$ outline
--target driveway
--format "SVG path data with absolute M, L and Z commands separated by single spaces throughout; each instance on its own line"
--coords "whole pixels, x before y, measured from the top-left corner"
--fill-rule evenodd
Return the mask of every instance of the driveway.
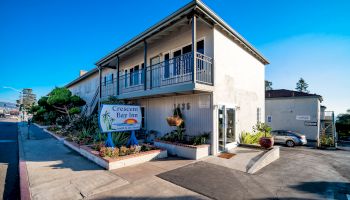
M 14 120 L 8 119 L 0 119 L 0 199 L 19 199 L 18 192 L 19 194 L 18 185 L 19 185 L 18 178 L 18 157 L 17 128 L 17 124 Z
M 281 158 L 258 172 L 257 174 L 251 175 L 207 162 L 198 162 L 170 171 L 157 175 L 161 178 L 177 185 L 214 199 L 342 199 L 346 200 L 350 199 L 350 156 L 349 152 L 343 151 L 328 151 L 299 147 L 291 148 L 281 147 Z

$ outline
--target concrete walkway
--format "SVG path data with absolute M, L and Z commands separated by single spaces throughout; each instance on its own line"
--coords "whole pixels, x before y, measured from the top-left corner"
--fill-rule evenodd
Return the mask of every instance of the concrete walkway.
M 208 162 L 209 163 L 218 165 L 232 169 L 238 170 L 243 172 L 247 172 L 259 158 L 263 155 L 264 151 L 259 149 L 237 147 L 233 149 L 228 152 L 232 153 L 236 155 L 228 159 L 222 158 L 215 156 L 210 156 L 206 158 L 203 159 L 204 162 Z
M 63 144 L 36 126 L 32 125 L 28 139 L 27 125 L 19 125 L 19 143 L 23 146 L 24 158 L 26 162 L 32 199 L 134 199 L 208 199 L 197 193 L 181 187 L 156 177 L 158 174 L 184 166 L 194 161 L 175 158 L 169 158 L 147 162 L 142 164 L 111 171 L 107 171 L 103 169 L 72 151 Z
M 122 186 L 128 184 L 128 181 L 122 178 L 117 175 L 105 170 L 76 154 L 66 147 L 61 143 L 40 129 L 32 125 L 31 129 L 29 131 L 29 140 L 28 137 L 28 130 L 26 124 L 19 124 L 19 134 L 20 145 L 22 145 L 24 154 L 23 154 L 27 169 L 30 189 L 32 199 L 81 199 L 102 192 L 117 188 Z

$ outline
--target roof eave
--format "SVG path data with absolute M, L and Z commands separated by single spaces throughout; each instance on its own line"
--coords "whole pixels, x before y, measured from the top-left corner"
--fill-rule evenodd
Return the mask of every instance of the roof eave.
M 140 42 L 156 31 L 172 21 L 177 19 L 177 17 L 180 17 L 185 14 L 190 12 L 194 9 L 199 8 L 202 12 L 208 16 L 216 23 L 226 30 L 246 46 L 248 50 L 250 50 L 258 59 L 260 61 L 265 65 L 270 64 L 268 60 L 243 37 L 232 28 L 222 19 L 208 7 L 205 4 L 198 0 L 194 0 L 184 6 L 156 24 L 145 31 L 141 33 L 107 55 L 95 63 L 95 65 L 100 66 L 114 57 L 119 53 L 124 51 L 128 49 L 134 45 Z
M 71 86 L 80 82 L 80 81 L 85 79 L 89 77 L 98 71 L 98 68 L 93 68 L 93 69 L 89 71 L 83 75 L 75 79 L 69 83 L 64 86 L 66 88 L 70 87 Z

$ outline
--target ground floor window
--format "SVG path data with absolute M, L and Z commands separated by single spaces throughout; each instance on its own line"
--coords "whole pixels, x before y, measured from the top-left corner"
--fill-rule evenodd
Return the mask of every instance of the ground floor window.
M 142 119 L 141 124 L 141 128 L 145 128 L 145 107 L 141 107 L 141 114 L 142 118 L 141 116 Z

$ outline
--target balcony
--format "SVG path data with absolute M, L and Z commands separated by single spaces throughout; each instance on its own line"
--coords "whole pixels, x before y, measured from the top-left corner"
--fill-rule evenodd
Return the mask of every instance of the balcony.
M 101 96 L 102 98 L 106 98 L 110 96 L 116 96 L 117 88 L 117 79 L 115 78 L 116 79 L 109 80 L 105 82 L 102 83 L 101 90 Z
M 320 115 L 320 120 L 323 121 L 334 121 L 334 112 L 332 111 L 323 111 L 325 112 L 321 112 Z
M 145 69 L 136 70 L 132 72 L 124 73 L 120 72 L 119 79 L 119 94 L 117 95 L 116 94 L 117 89 L 116 84 L 117 80 L 111 81 L 102 87 L 102 96 L 104 97 L 112 95 L 116 95 L 118 98 L 129 98 L 161 94 L 179 92 L 191 91 L 197 88 L 195 86 L 201 85 L 204 87 L 213 85 L 213 69 L 212 58 L 200 53 L 196 52 L 196 62 L 197 66 L 196 71 L 195 81 L 193 81 L 193 54 L 192 52 L 149 66 Z

